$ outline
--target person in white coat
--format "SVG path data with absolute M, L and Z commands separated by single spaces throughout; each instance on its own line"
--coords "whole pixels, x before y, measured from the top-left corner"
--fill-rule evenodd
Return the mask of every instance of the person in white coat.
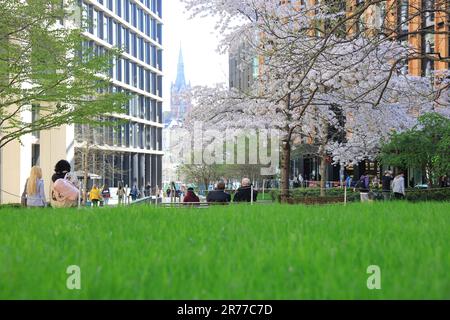
M 394 179 L 392 185 L 394 195 L 395 199 L 404 199 L 406 195 L 405 188 L 405 182 L 404 175 L 401 171 Z

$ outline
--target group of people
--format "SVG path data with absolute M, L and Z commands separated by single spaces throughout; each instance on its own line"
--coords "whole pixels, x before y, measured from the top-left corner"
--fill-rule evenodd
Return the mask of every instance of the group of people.
M 107 206 L 111 197 L 111 193 L 109 187 L 105 184 L 102 188 L 98 188 L 96 184 L 94 184 L 89 193 L 89 198 L 91 202 L 94 207 L 98 207 L 99 203 L 101 203 Z
M 81 195 L 79 182 L 75 174 L 71 172 L 71 167 L 69 162 L 65 160 L 59 160 L 56 164 L 51 180 L 52 180 L 50 191 L 50 205 L 55 208 L 74 207 L 78 205 Z M 26 182 L 21 198 L 21 201 L 24 206 L 31 207 L 46 207 L 47 203 L 44 186 L 44 182 L 42 173 L 42 169 L 38 166 L 33 166 L 31 169 L 30 175 Z
M 51 180 L 50 193 L 50 205 L 55 208 L 77 207 L 81 202 L 81 186 L 76 175 L 71 170 L 71 166 L 69 162 L 65 160 L 61 160 L 56 163 Z M 29 207 L 45 207 L 49 204 L 47 202 L 42 170 L 39 166 L 32 166 L 29 177 L 26 182 L 21 198 L 22 205 Z M 95 183 L 86 196 L 95 208 L 102 202 L 107 206 L 112 196 L 108 185 L 99 188 Z M 120 182 L 117 193 L 119 205 L 124 204 L 126 196 L 126 189 Z M 130 190 L 130 196 L 134 201 L 138 196 L 138 191 L 136 186 Z
M 381 182 L 383 198 L 386 201 L 391 199 L 392 193 L 395 199 L 399 200 L 404 199 L 406 195 L 405 184 L 405 178 L 403 172 L 399 172 L 397 176 L 393 177 L 393 173 L 390 171 L 385 171 L 384 175 Z M 354 189 L 359 188 L 361 200 L 363 202 L 368 201 L 371 189 L 369 173 L 365 172 L 360 178 L 356 184 Z M 376 183 L 376 187 L 378 187 L 379 182 L 377 178 Z M 346 186 L 348 187 L 352 184 L 347 180 L 346 183 L 351 184 Z
M 226 189 L 225 183 L 222 181 L 218 183 L 213 191 L 209 191 L 206 198 L 206 203 L 212 203 L 223 204 L 230 203 L 233 199 L 233 202 L 252 202 L 252 196 L 253 198 L 253 202 L 256 202 L 258 192 L 252 188 L 252 185 L 250 179 L 244 178 L 241 183 L 241 185 L 236 192 L 232 198 L 231 194 L 226 192 L 225 187 Z M 194 204 L 196 203 L 200 203 L 199 197 L 195 194 L 194 190 L 191 186 L 190 188 L 188 188 L 183 200 L 184 203 L 190 203 Z

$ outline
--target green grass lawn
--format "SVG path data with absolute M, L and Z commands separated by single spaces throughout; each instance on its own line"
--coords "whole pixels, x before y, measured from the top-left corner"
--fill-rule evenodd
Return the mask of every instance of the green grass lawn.
M 450 203 L 373 203 L 344 206 L 323 206 L 315 207 L 274 205 L 217 207 L 205 209 L 157 209 L 145 206 L 119 209 L 45 210 L 0 209 L 0 298 L 5 299 L 450 299 Z M 66 289 L 66 267 L 77 264 L 81 269 L 81 290 L 73 291 Z M 382 289 L 373 291 L 367 289 L 368 265 L 380 265 Z

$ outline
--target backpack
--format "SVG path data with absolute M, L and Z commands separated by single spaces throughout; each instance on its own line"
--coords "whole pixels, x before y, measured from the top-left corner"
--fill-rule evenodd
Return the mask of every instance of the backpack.
M 54 196 L 56 196 L 57 201 L 65 200 L 72 201 L 77 201 L 79 196 L 79 189 L 74 185 L 72 181 L 68 180 L 70 179 L 68 175 L 66 175 L 64 179 L 58 179 L 54 182 L 53 186 L 53 190 Z

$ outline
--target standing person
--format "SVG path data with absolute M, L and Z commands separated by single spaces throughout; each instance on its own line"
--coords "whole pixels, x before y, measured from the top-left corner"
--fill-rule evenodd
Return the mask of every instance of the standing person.
M 146 187 L 145 185 L 145 189 L 144 191 L 145 197 L 149 197 L 151 196 L 151 192 L 152 188 L 150 184 L 151 183 L 147 183 Z
M 118 204 L 119 206 L 124 204 L 124 199 L 126 195 L 126 192 L 124 188 L 122 183 L 119 183 L 119 186 L 117 192 L 118 200 Z
M 301 173 L 300 173 L 298 177 L 298 181 L 301 189 L 302 188 L 304 187 L 304 179 Z
M 95 183 L 90 191 L 89 196 L 89 197 L 93 205 L 93 207 L 98 207 L 99 202 L 101 199 L 101 192 L 99 188 L 98 188 Z
M 366 171 L 360 178 L 357 184 L 358 189 L 359 187 L 360 194 L 360 198 L 361 202 L 365 202 L 369 201 L 370 183 L 369 175 Z
M 132 189 L 131 189 L 129 197 L 130 196 L 132 200 L 132 201 L 136 201 L 139 196 L 139 191 L 136 185 L 137 184 L 133 185 Z
M 236 194 L 234 195 L 233 202 L 251 202 L 252 200 L 251 194 L 252 190 L 252 186 L 249 178 L 243 178 L 241 183 L 241 187 L 238 189 Z M 256 202 L 257 198 L 257 191 L 253 189 L 253 202 Z
M 382 178 L 382 191 L 383 197 L 385 201 L 389 201 L 391 198 L 391 187 L 393 179 L 390 171 L 385 171 L 385 173 L 383 177 Z
M 41 168 L 37 166 L 33 166 L 31 169 L 30 175 L 26 182 L 25 187 L 24 193 L 23 193 L 22 197 L 26 199 L 26 207 L 46 207 L 46 201 L 44 189 L 44 182 L 42 179 L 42 172 Z
M 352 187 L 353 177 L 350 175 L 348 175 L 345 181 L 346 186 L 347 188 L 351 188 Z
M 217 185 L 214 191 L 212 191 L 208 192 L 207 197 L 207 202 L 210 203 L 227 203 L 231 202 L 231 196 L 230 194 L 225 192 L 225 183 L 221 181 Z
M 187 190 L 186 196 L 184 197 L 183 202 L 186 203 L 200 203 L 200 201 L 199 197 L 195 194 L 194 189 L 195 188 L 189 187 Z
M 111 197 L 111 195 L 109 187 L 107 184 L 105 184 L 102 189 L 101 195 L 103 199 L 105 207 L 106 206 L 107 206 Z
M 392 185 L 393 190 L 395 199 L 401 200 L 405 198 L 406 194 L 405 189 L 405 183 L 404 174 L 405 173 L 401 172 L 394 178 Z
M 78 204 L 80 196 L 80 188 L 78 180 L 76 176 L 70 172 L 71 170 L 71 166 L 69 162 L 65 160 L 61 160 L 56 163 L 55 168 L 55 172 L 52 177 L 52 182 L 50 194 L 50 203 L 53 208 L 61 208 L 76 207 Z

